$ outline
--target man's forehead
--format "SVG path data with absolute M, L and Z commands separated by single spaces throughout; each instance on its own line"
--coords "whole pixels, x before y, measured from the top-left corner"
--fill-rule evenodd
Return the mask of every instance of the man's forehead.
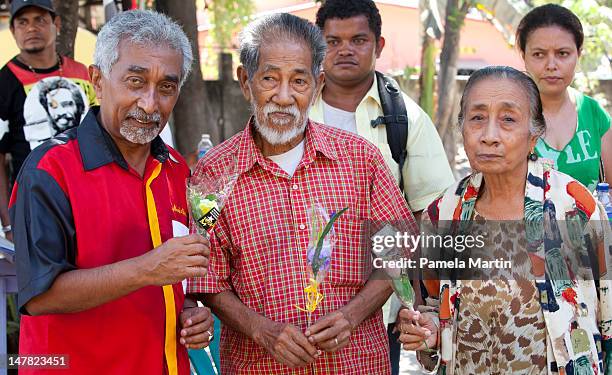
M 156 57 L 164 55 L 167 57 L 178 58 L 182 59 L 182 53 L 171 46 L 170 44 L 166 43 L 157 44 L 152 40 L 139 42 L 123 38 L 118 44 L 119 59 L 121 59 L 121 55 L 131 55 L 140 57 L 144 56 L 143 60 L 148 61 L 150 57 Z
M 310 72 L 309 67 L 306 66 L 296 65 L 289 67 L 289 68 L 277 65 L 273 63 L 264 63 L 261 67 L 261 71 L 264 72 L 276 71 L 289 70 L 292 72 L 300 74 L 305 74 Z
M 355 33 L 374 34 L 373 30 L 371 30 L 367 17 L 364 15 L 356 15 L 351 17 L 345 18 L 331 18 L 326 20 L 324 26 L 323 31 L 325 36 L 328 36 L 328 34 L 338 34 Z
M 65 88 L 60 88 L 56 90 L 52 90 L 50 93 L 52 94 L 59 95 L 72 95 L 71 91 L 69 89 Z
M 284 71 L 307 72 L 311 71 L 312 65 L 312 53 L 310 48 L 305 41 L 287 40 L 276 41 L 263 44 L 260 50 L 258 70 L 262 72 L 273 71 Z
M 115 65 L 120 65 L 122 70 L 137 73 L 149 73 L 155 71 L 160 71 L 172 75 L 180 75 L 182 67 L 182 54 L 171 47 L 166 45 L 150 45 L 130 42 L 125 40 L 120 43 L 119 48 L 118 59 Z

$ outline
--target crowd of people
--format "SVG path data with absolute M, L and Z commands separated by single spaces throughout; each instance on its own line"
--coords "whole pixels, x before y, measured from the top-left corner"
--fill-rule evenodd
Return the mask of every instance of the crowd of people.
M 241 132 L 207 152 L 192 172 L 195 179 L 216 181 L 233 165 L 238 178 L 208 237 L 194 233 L 186 195 L 186 179 L 192 174 L 181 155 L 159 138 L 193 66 L 192 45 L 178 23 L 157 12 L 137 10 L 119 13 L 103 26 L 97 38 L 93 65 L 87 67 L 56 52 L 55 41 L 61 25 L 50 0 L 12 0 L 9 27 L 21 52 L 0 70 L 0 165 L 10 153 L 12 174 L 0 167 L 0 217 L 6 237 L 15 243 L 21 319 L 19 355 L 66 355 L 70 364 L 62 369 L 73 374 L 189 374 L 188 351 L 207 347 L 215 335 L 220 335 L 221 374 L 399 374 L 400 348 L 415 351 L 424 371 L 443 374 L 612 374 L 612 297 L 607 269 L 612 266 L 612 235 L 605 211 L 591 194 L 598 182 L 609 182 L 612 175 L 612 134 L 609 114 L 593 99 L 571 87 L 585 36 L 579 19 L 565 7 L 549 4 L 532 9 L 520 22 L 515 40 L 527 72 L 504 66 L 485 67 L 471 74 L 462 96 L 457 123 L 473 173 L 456 182 L 432 119 L 388 77 L 376 71 L 376 61 L 385 46 L 380 15 L 372 0 L 327 0 L 319 7 L 315 24 L 285 12 L 255 18 L 240 34 L 238 80 L 252 113 Z M 441 234 L 462 234 L 476 223 L 488 229 L 487 253 L 493 258 L 519 254 L 513 269 L 498 277 L 465 280 L 422 272 L 411 281 L 416 295 L 414 306 L 402 306 L 383 270 L 372 268 L 372 255 L 362 236 L 364 224 L 401 221 L 412 234 L 425 227 Z M 334 217 L 334 249 L 329 273 L 319 289 L 323 297 L 314 310 L 304 312 L 306 261 L 313 201 Z M 56 373 L 59 369 L 23 366 L 23 374 Z M 213 312 L 221 320 L 222 332 L 213 332 Z

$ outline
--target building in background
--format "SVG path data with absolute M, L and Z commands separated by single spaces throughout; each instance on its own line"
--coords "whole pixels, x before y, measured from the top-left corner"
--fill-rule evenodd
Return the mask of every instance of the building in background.
M 387 0 L 376 2 L 383 20 L 382 35 L 386 40 L 386 44 L 381 56 L 377 63 L 377 69 L 387 73 L 402 73 L 408 68 L 419 67 L 421 59 L 421 40 L 419 33 L 420 22 L 419 17 L 418 0 Z M 458 63 L 459 73 L 468 73 L 488 65 L 507 65 L 523 70 L 523 64 L 516 50 L 507 40 L 503 33 L 477 12 L 473 12 L 467 15 L 466 21 L 461 33 L 460 52 Z M 319 5 L 315 1 L 293 0 L 254 0 L 256 11 L 255 17 L 272 12 L 287 12 L 307 19 L 314 22 Z M 219 52 L 218 48 L 211 48 L 210 44 L 209 31 L 212 26 L 206 11 L 202 9 L 198 13 L 198 24 L 200 48 L 202 60 L 206 62 L 206 57 Z M 204 70 L 205 78 L 212 79 L 216 78 L 213 72 Z

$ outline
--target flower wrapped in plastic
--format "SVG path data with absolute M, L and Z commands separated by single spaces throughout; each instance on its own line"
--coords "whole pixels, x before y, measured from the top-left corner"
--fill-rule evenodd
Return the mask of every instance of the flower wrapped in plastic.
M 400 301 L 403 307 L 412 309 L 415 301 L 415 294 L 407 267 L 397 267 L 387 266 L 382 268 L 389 278 L 395 294 Z M 374 256 L 381 259 L 383 264 L 400 264 L 412 256 L 413 249 L 397 246 L 383 246 L 380 243 L 377 248 L 373 248 L 373 252 Z M 391 224 L 387 223 L 371 237 L 373 243 L 384 242 L 378 239 L 388 238 L 395 238 L 399 231 Z
M 211 232 L 218 219 L 222 209 L 227 201 L 232 192 L 236 182 L 239 176 L 236 170 L 236 160 L 225 169 L 222 174 L 214 177 L 204 175 L 194 176 L 190 177 L 187 181 L 187 200 L 189 205 L 192 224 L 197 233 L 209 238 Z
M 417 266 L 419 253 L 417 248 L 413 247 L 416 243 L 413 241 L 385 241 L 389 238 L 397 239 L 399 234 L 402 239 L 408 236 L 413 236 L 418 233 L 414 227 L 408 222 L 404 220 L 392 223 L 387 223 L 371 237 L 372 243 L 378 246 L 372 248 L 372 254 L 383 261 L 379 264 L 387 265 L 382 268 L 389 279 L 395 295 L 399 300 L 403 307 L 414 311 L 415 297 L 415 293 L 411 278 L 410 268 L 414 267 L 414 271 L 418 270 Z M 418 360 L 417 362 L 421 368 L 422 373 L 427 374 L 433 374 L 435 373 L 424 368 Z M 426 341 L 423 341 L 426 347 L 425 352 L 437 352 L 437 350 L 428 348 Z M 414 265 L 410 266 L 409 260 L 412 260 Z M 390 246 L 386 246 L 390 242 L 394 243 Z M 418 326 L 419 322 L 414 322 Z
M 325 209 L 319 203 L 313 203 L 311 208 L 310 227 L 310 236 L 307 251 L 307 263 L 306 267 L 308 275 L 308 284 L 304 291 L 306 294 L 306 307 L 295 306 L 300 310 L 309 313 L 309 320 L 311 315 L 316 309 L 318 305 L 323 299 L 323 294 L 319 292 L 319 287 L 325 278 L 330 267 L 332 254 L 336 238 L 333 226 L 334 222 L 349 208 L 346 207 L 336 213 L 328 215 Z

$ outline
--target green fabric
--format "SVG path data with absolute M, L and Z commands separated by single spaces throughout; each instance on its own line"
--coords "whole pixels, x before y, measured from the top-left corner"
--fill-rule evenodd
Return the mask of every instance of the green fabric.
M 551 147 L 541 137 L 537 142 L 535 150 L 538 156 L 554 161 L 554 168 L 571 176 L 586 186 L 590 191 L 594 191 L 599 178 L 599 167 L 601 151 L 601 138 L 610 127 L 610 117 L 596 100 L 575 90 L 571 89 L 569 93 L 575 97 L 578 116 L 578 123 L 574 135 L 568 144 L 560 151 Z
M 602 349 L 605 354 L 604 371 L 604 375 L 611 375 L 612 373 L 612 339 L 605 339 L 603 340 L 602 341 Z
M 189 349 L 188 353 L 191 365 L 191 375 L 208 375 L 221 374 L 220 361 L 220 348 L 219 350 L 221 331 L 221 324 L 219 319 L 213 314 L 214 322 L 214 333 L 213 340 L 209 343 L 210 357 L 204 349 Z

